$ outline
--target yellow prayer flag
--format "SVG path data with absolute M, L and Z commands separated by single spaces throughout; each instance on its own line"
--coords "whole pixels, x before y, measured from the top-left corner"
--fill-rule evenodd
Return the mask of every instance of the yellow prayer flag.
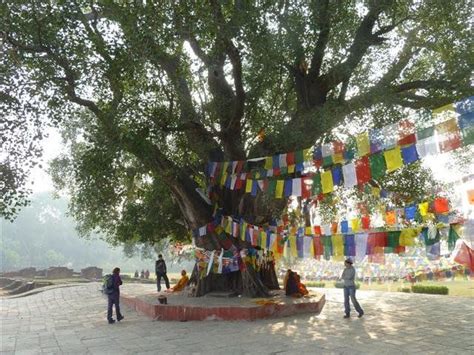
M 364 132 L 358 135 L 357 134 L 356 140 L 358 152 L 359 156 L 364 156 L 370 153 L 370 144 L 368 132 Z
M 429 203 L 427 202 L 423 202 L 425 203 L 421 203 L 418 205 L 419 211 L 421 216 L 426 216 L 428 212 L 429 207 Z
M 310 246 L 310 257 L 313 258 L 314 258 L 315 255 L 314 250 L 314 243 L 312 238 Z
M 372 187 L 372 195 L 375 197 L 380 197 L 381 189 L 377 187 Z
M 355 219 L 351 219 L 351 227 L 353 232 L 355 232 L 359 231 L 360 227 L 360 220 L 357 218 L 353 218 Z
M 227 219 L 226 221 L 225 219 L 225 224 L 224 229 L 227 234 L 232 234 L 232 220 Z
M 227 173 L 223 173 L 220 180 L 220 185 L 223 186 L 225 184 L 227 177 L 228 174 Z
M 344 157 L 342 153 L 335 153 L 333 156 L 333 162 L 334 164 L 343 163 L 345 161 Z
M 297 247 L 296 236 L 295 235 L 291 235 L 289 236 L 290 246 L 290 255 L 294 257 L 297 257 L 298 255 L 297 251 Z
M 278 180 L 276 181 L 275 196 L 277 198 L 282 198 L 283 194 L 284 184 L 284 180 Z
M 311 226 L 307 226 L 306 228 L 305 226 L 305 235 L 310 235 L 314 234 L 312 232 L 312 228 Z
M 267 234 L 265 232 L 261 231 L 260 233 L 261 239 L 260 237 L 261 244 L 260 246 L 265 249 L 266 249 L 267 239 Z
M 441 113 L 445 111 L 454 111 L 454 108 L 452 103 L 445 105 L 432 110 L 433 115 L 434 114 L 438 114 Z
M 247 224 L 248 223 L 244 222 L 243 223 L 240 230 L 240 239 L 243 241 L 245 241 L 246 236 Z
M 249 179 L 246 180 L 246 185 L 245 192 L 247 193 L 251 193 L 252 190 L 253 180 Z
M 295 165 L 293 164 L 294 165 L 290 165 L 286 168 L 288 169 L 288 174 L 291 174 L 295 172 Z
M 344 250 L 343 235 L 341 234 L 334 234 L 332 237 L 333 252 L 333 256 L 344 256 Z
M 222 171 L 225 173 L 227 173 L 228 165 L 229 167 L 229 162 L 227 161 L 226 160 L 223 164 Z
M 415 242 L 414 240 L 418 232 L 416 228 L 406 228 L 408 229 L 403 229 L 400 234 L 399 241 L 399 245 L 402 246 L 414 246 Z
M 265 163 L 264 167 L 267 171 L 268 170 L 273 168 L 273 158 L 270 156 L 265 158 Z
M 436 130 L 438 134 L 442 134 L 447 133 L 459 131 L 459 126 L 458 128 L 457 120 L 454 118 L 451 119 L 446 121 L 438 124 L 435 127 Z
M 313 158 L 312 149 L 313 148 L 303 149 L 303 160 L 307 162 L 312 162 Z
M 403 164 L 400 147 L 398 146 L 393 149 L 389 150 L 388 150 L 384 152 L 384 156 L 386 161 L 387 171 L 390 172 L 394 171 L 398 169 L 403 166 Z
M 325 193 L 323 194 L 332 192 L 334 188 L 333 183 L 332 174 L 331 170 L 328 170 L 321 173 L 321 178 L 322 192 Z

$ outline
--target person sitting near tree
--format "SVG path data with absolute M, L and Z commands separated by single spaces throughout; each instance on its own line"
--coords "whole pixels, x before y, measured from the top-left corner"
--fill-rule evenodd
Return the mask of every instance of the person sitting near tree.
M 181 277 L 177 284 L 170 290 L 173 292 L 178 292 L 183 290 L 187 284 L 189 280 L 189 278 L 185 270 L 182 270 L 181 273 Z
M 308 295 L 309 293 L 309 292 L 304 284 L 301 282 L 300 275 L 295 272 L 295 277 L 297 285 L 298 291 L 298 293 L 302 296 Z
M 304 284 L 302 284 L 300 280 L 300 276 L 295 272 L 288 270 L 287 274 L 287 278 L 285 290 L 285 294 L 288 296 L 295 297 L 297 298 L 302 297 L 308 294 L 309 293 Z
M 134 276 L 134 278 L 139 278 L 139 275 L 138 270 L 136 270 Z

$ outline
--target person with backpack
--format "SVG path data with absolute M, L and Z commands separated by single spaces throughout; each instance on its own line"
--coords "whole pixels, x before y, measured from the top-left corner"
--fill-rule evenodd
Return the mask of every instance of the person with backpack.
M 157 279 L 157 291 L 160 292 L 161 290 L 161 278 L 163 278 L 165 282 L 167 290 L 171 288 L 170 287 L 169 281 L 167 275 L 167 271 L 166 264 L 163 258 L 162 254 L 159 254 L 158 259 L 155 264 L 155 271 Z
M 120 268 L 116 267 L 113 271 L 111 275 L 107 275 L 105 283 L 104 292 L 108 296 L 108 300 L 107 319 L 109 324 L 116 323 L 112 316 L 113 311 L 112 309 L 115 304 L 115 309 L 117 321 L 121 321 L 124 317 L 120 311 L 120 303 L 119 305 L 120 297 L 120 292 L 119 288 L 122 282 L 120 275 Z

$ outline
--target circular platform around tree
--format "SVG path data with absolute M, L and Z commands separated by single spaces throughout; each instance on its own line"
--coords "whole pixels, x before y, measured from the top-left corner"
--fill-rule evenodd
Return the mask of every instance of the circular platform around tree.
M 276 318 L 300 314 L 312 314 L 319 315 L 325 303 L 325 294 L 311 292 L 309 297 L 299 298 L 293 298 L 285 296 L 284 291 L 272 291 L 273 298 L 255 298 L 233 297 L 229 294 L 223 293 L 211 293 L 203 297 L 190 297 L 182 293 L 155 292 L 140 295 L 121 293 L 121 302 L 135 310 L 155 320 L 187 321 L 222 320 L 222 321 L 243 320 L 251 321 L 259 319 Z M 160 304 L 158 297 L 164 295 L 167 299 L 167 304 Z

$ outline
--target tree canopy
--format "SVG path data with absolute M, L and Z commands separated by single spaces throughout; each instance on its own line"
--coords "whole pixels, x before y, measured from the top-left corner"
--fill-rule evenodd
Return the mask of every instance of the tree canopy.
M 3 153 L 0 168 L 2 180 L 0 214 L 11 218 L 27 198 L 26 176 L 29 166 L 37 163 L 40 155 L 38 144 L 45 126 L 54 125 L 61 129 L 69 151 L 52 164 L 56 185 L 72 192 L 71 209 L 84 232 L 100 229 L 121 240 L 152 241 L 167 236 L 184 239 L 188 228 L 195 228 L 209 221 L 213 209 L 202 196 L 205 189 L 204 167 L 207 161 L 239 160 L 310 147 L 316 140 L 330 139 L 336 130 L 347 133 L 347 126 L 379 127 L 404 117 L 409 109 L 426 110 L 438 107 L 472 94 L 470 59 L 472 41 L 468 25 L 471 14 L 470 1 L 411 0 L 349 1 L 318 0 L 298 1 L 176 1 L 172 2 L 62 1 L 52 2 L 36 1 L 9 1 L 1 4 L 2 70 L 6 78 L 0 85 L 1 107 L 5 114 L 1 119 Z M 239 193 L 229 196 L 223 192 L 219 198 L 232 201 L 230 209 L 238 209 L 241 200 L 249 197 Z

